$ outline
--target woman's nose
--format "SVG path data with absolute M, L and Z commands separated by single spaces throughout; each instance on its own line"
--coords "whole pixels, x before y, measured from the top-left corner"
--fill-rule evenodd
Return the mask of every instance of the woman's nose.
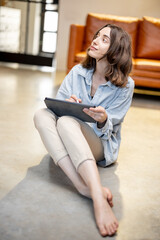
M 96 37 L 93 41 L 93 43 L 97 45 L 98 41 Z

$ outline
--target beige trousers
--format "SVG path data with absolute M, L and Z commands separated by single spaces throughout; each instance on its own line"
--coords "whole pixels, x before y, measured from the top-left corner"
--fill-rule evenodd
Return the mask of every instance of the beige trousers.
M 97 136 L 89 125 L 82 121 L 75 118 L 69 116 L 65 116 L 58 118 L 53 112 L 46 108 L 45 109 L 41 109 L 36 112 L 34 118 L 35 127 L 36 127 L 41 137 L 42 141 L 46 148 L 48 152 L 56 164 L 58 165 L 58 161 L 68 155 L 76 169 L 77 169 L 82 162 L 86 160 L 94 160 L 99 161 L 104 159 L 103 146 L 101 140 Z

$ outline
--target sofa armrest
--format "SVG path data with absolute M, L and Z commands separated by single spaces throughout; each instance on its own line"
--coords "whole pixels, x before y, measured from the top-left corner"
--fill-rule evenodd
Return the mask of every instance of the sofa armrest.
M 77 25 L 73 24 L 70 27 L 70 37 L 69 41 L 68 56 L 67 67 L 68 71 L 75 65 L 74 60 L 75 62 L 75 54 L 84 50 L 84 46 L 85 30 L 85 26 L 81 25 Z

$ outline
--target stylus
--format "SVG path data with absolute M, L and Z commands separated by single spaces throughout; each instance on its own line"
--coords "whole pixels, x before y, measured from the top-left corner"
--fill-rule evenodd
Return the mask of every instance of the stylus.
M 78 99 L 77 98 L 76 102 L 79 103 Z

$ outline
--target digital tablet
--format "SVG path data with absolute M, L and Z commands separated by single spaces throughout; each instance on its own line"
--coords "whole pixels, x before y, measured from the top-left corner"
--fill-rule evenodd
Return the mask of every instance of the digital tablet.
M 92 105 L 83 104 L 81 103 L 71 102 L 63 100 L 49 98 L 45 98 L 44 101 L 48 109 L 49 109 L 54 112 L 57 116 L 66 116 L 66 115 L 75 117 L 85 122 L 96 122 L 95 120 L 85 113 L 83 111 L 84 108 L 96 107 Z

